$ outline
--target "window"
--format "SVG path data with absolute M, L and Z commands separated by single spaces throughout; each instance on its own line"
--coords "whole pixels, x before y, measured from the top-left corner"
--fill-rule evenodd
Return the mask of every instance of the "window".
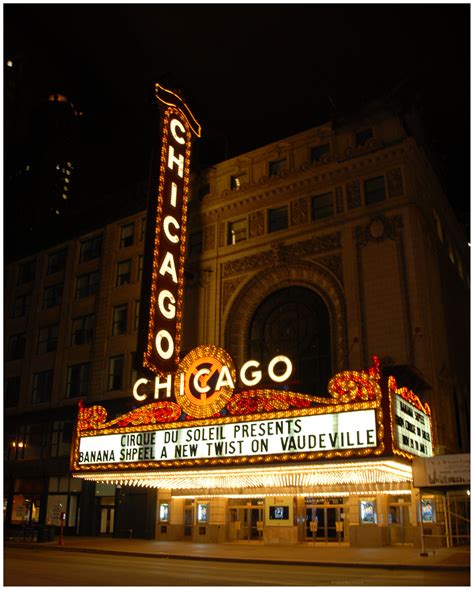
M 14 302 L 13 313 L 13 317 L 16 318 L 25 316 L 30 307 L 31 301 L 31 295 L 21 295 L 16 297 Z
M 311 163 L 319 161 L 323 155 L 330 153 L 330 144 L 323 144 L 325 145 L 316 146 L 311 148 L 310 153 L 310 159 Z
M 268 213 L 268 229 L 269 233 L 288 228 L 288 210 L 287 206 L 274 209 L 270 209 Z
M 363 146 L 367 141 L 373 137 L 373 133 L 371 128 L 363 130 L 355 133 L 356 146 Z
M 325 218 L 334 215 L 333 194 L 330 192 L 324 194 L 313 196 L 312 201 L 312 216 L 313 220 L 317 220 L 323 218 Z
M 73 319 L 72 324 L 71 345 L 85 345 L 91 343 L 94 335 L 95 319 L 95 314 L 88 314 L 90 315 L 83 316 Z
M 134 223 L 131 223 L 121 226 L 120 235 L 120 247 L 127 247 L 133 245 L 134 235 Z
M 135 303 L 134 310 L 133 329 L 137 330 L 139 326 L 140 316 L 140 300 L 136 300 Z
M 62 270 L 65 268 L 67 259 L 67 249 L 63 249 L 61 250 L 50 254 L 48 258 L 47 274 L 53 274 Z
M 246 182 L 247 182 L 247 173 L 245 172 L 241 172 L 230 177 L 230 187 L 233 191 L 234 190 L 241 188 L 242 184 Z
M 67 372 L 66 395 L 67 398 L 75 398 L 81 396 L 85 396 L 88 394 L 90 381 L 91 363 L 83 363 L 74 365 L 68 367 Z
M 117 264 L 117 273 L 116 286 L 119 286 L 130 283 L 131 277 L 131 259 L 122 261 Z
M 37 354 L 43 354 L 54 351 L 57 349 L 59 326 L 58 324 L 54 324 L 40 328 L 38 333 Z
M 328 308 L 322 298 L 314 291 L 303 287 L 293 286 L 278 290 L 270 295 L 260 303 L 252 317 L 248 333 L 248 356 L 264 364 L 268 363 L 273 357 L 279 354 L 288 356 L 294 363 L 292 379 L 298 391 L 316 395 L 323 395 L 327 390 L 327 384 L 332 374 L 330 317 Z
M 63 288 L 63 284 L 57 284 L 44 288 L 43 308 L 47 309 L 51 308 L 60 304 L 62 300 Z
M 138 283 L 139 282 L 142 280 L 143 274 L 143 264 L 144 258 L 141 254 L 138 258 L 137 278 Z
M 243 241 L 247 239 L 247 219 L 241 219 L 241 220 L 230 222 L 228 228 L 228 244 L 235 244 L 239 242 Z
M 283 159 L 280 159 L 269 162 L 269 176 L 272 177 L 278 175 L 282 170 L 286 168 L 286 158 L 281 158 Z
M 24 358 L 26 343 L 26 336 L 25 332 L 20 334 L 16 334 L 11 336 L 9 340 L 7 359 L 10 361 Z
M 112 335 L 120 335 L 125 333 L 127 329 L 127 325 L 128 305 L 124 303 L 123 305 L 115 306 L 113 310 Z
M 17 284 L 19 285 L 34 281 L 34 279 L 36 264 L 35 260 L 31 260 L 21 264 L 19 267 Z
M 124 359 L 123 354 L 119 356 L 112 357 L 109 359 L 108 382 L 108 390 L 118 390 L 122 389 Z
M 141 219 L 140 226 L 140 230 L 139 241 L 143 241 L 145 237 L 146 229 L 146 219 L 145 217 Z
M 194 255 L 202 253 L 203 245 L 203 235 L 201 230 L 197 232 L 191 233 L 189 240 L 189 254 Z
M 81 299 L 90 296 L 94 294 L 98 291 L 99 281 L 99 275 L 98 271 L 94 271 L 77 277 L 76 288 L 76 299 Z
M 366 180 L 364 184 L 365 188 L 365 201 L 366 205 L 370 205 L 379 202 L 383 201 L 385 198 L 385 182 L 383 176 L 379 176 Z
M 32 395 L 31 400 L 32 404 L 36 404 L 48 402 L 50 401 L 52 392 L 53 374 L 53 370 L 49 370 L 33 374 L 33 382 Z
M 16 407 L 19 401 L 20 387 L 21 380 L 20 376 L 16 376 L 11 378 L 7 378 L 5 381 L 4 404 L 6 408 Z
M 67 421 L 59 420 L 53 422 L 51 434 L 51 446 L 50 453 L 52 457 L 64 457 L 69 456 L 71 443 L 72 443 L 73 425 L 72 421 Z
M 99 258 L 101 254 L 102 244 L 102 235 L 98 235 L 82 242 L 80 248 L 80 262 L 85 262 L 94 259 Z

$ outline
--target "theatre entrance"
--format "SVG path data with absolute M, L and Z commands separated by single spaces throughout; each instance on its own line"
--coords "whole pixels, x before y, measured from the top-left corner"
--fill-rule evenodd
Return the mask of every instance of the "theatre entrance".
M 254 500 L 243 505 L 239 503 L 230 505 L 229 508 L 229 526 L 230 524 L 229 536 L 230 540 L 247 541 L 257 541 L 262 538 L 263 526 L 263 501 L 256 501 Z
M 307 541 L 323 542 L 327 543 L 344 541 L 344 506 L 341 499 L 337 498 L 335 499 L 331 498 L 326 501 L 320 500 L 306 499 L 305 510 L 305 533 Z

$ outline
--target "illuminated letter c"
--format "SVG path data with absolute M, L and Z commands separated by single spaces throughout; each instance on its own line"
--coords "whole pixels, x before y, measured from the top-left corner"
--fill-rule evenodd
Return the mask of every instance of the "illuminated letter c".
M 178 119 L 172 119 L 170 125 L 171 134 L 176 141 L 178 143 L 182 145 L 185 144 L 185 138 L 181 136 L 179 136 L 176 132 L 176 128 L 178 128 L 184 135 L 186 132 L 185 128 L 182 124 Z

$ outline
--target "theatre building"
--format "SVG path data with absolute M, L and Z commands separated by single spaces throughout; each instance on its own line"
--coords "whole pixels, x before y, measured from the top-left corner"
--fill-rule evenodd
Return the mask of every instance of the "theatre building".
M 465 518 L 469 518 L 469 479 L 446 478 L 435 487 L 415 487 L 413 463 L 469 453 L 469 248 L 422 144 L 411 132 L 408 118 L 385 108 L 372 109 L 341 125 L 330 122 L 225 161 L 195 176 L 187 183 L 189 147 L 198 127 L 188 114 L 181 120 L 171 106 L 163 116 L 166 148 L 175 150 L 161 159 L 157 205 L 6 267 L 5 305 L 5 523 L 10 528 L 24 524 L 55 525 L 64 511 L 67 534 L 128 536 L 198 542 L 327 543 L 372 546 L 420 542 L 421 523 L 436 544 L 466 542 Z

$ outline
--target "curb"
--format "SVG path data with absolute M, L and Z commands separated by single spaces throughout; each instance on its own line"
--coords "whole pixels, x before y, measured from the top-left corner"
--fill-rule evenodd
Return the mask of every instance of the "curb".
M 388 569 L 431 570 L 442 570 L 459 571 L 470 570 L 470 565 L 430 564 L 383 563 L 373 562 L 321 561 L 308 561 L 291 559 L 249 558 L 225 556 L 208 556 L 165 553 L 161 552 L 154 553 L 146 552 L 80 547 L 70 547 L 62 545 L 44 543 L 40 544 L 19 544 L 6 542 L 3 547 L 42 550 L 50 549 L 60 551 L 135 557 L 203 561 L 216 561 L 236 563 L 256 563 L 280 565 L 331 567 L 371 568 Z

